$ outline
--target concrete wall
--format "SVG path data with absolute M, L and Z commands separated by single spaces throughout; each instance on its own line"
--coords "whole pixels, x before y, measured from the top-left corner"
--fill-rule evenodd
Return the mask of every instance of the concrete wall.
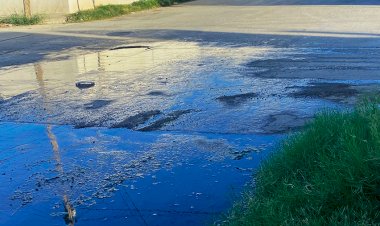
M 93 0 L 65 0 L 67 1 L 69 6 L 68 11 L 68 13 L 78 12 L 76 11 L 80 10 L 93 9 L 94 7 L 94 5 Z
M 114 4 L 129 4 L 137 0 L 31 0 L 31 8 L 32 14 L 65 14 L 77 12 L 79 10 L 83 10 L 90 9 L 94 8 L 94 4 L 97 6 L 101 5 Z M 6 16 L 17 13 L 21 15 L 24 11 L 23 6 L 23 0 L 0 0 L 0 16 Z
M 31 10 L 32 14 L 60 14 L 67 13 L 68 8 L 68 4 L 67 0 L 44 0 L 46 1 L 40 0 L 30 0 L 31 2 Z M 12 0 L 15 1 L 21 1 L 19 0 Z M 2 0 L 0 0 L 1 3 Z
M 0 0 L 0 16 L 13 14 L 16 13 L 23 13 L 23 1 L 21 0 Z
M 95 6 L 97 6 L 111 4 L 129 4 L 138 0 L 78 0 L 80 1 L 74 0 L 68 0 L 69 10 L 70 13 L 77 12 L 79 7 L 80 10 L 93 9 L 95 4 Z M 78 3 L 79 1 L 79 5 Z

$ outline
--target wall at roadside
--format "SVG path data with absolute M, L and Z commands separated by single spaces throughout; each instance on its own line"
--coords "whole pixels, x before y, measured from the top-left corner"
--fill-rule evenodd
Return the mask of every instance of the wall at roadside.
M 67 14 L 76 12 L 79 10 L 93 9 L 95 4 L 95 6 L 111 4 L 129 4 L 138 0 L 30 0 L 31 6 L 31 10 L 32 14 L 48 14 L 46 15 L 55 14 Z M 0 16 L 8 16 L 12 14 L 24 14 L 23 0 L 0 0 Z
M 79 10 L 93 9 L 95 5 L 96 6 L 112 4 L 129 4 L 138 0 L 64 0 L 68 2 L 69 10 L 68 8 L 68 13 L 73 13 L 78 11 Z M 42 0 L 36 0 L 39 1 L 44 1 Z

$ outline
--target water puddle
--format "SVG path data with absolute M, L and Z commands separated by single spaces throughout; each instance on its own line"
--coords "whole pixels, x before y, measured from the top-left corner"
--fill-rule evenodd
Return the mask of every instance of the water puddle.
M 36 224 L 63 225 L 65 221 L 77 225 L 169 225 L 184 225 L 198 225 L 210 223 L 231 205 L 234 198 L 239 196 L 244 184 L 248 183 L 259 162 L 269 154 L 273 144 L 280 136 L 229 135 L 174 133 L 161 132 L 157 133 L 144 133 L 121 129 L 107 129 L 91 128 L 78 130 L 68 126 L 57 126 L 30 124 L 0 123 L 0 131 L 3 135 L 0 139 L 1 150 L 0 159 L 2 167 L 0 174 L 1 189 L 0 194 L 3 198 L 0 209 L 4 216 L 2 223 L 15 225 Z
M 264 47 L 243 47 L 199 44 L 195 42 L 177 42 L 172 41 L 130 46 L 119 46 L 110 50 L 73 57 L 69 59 L 46 61 L 14 67 L 0 68 L 0 185 L 0 224 L 27 225 L 194 225 L 211 224 L 222 212 L 227 210 L 246 184 L 250 181 L 261 160 L 269 155 L 275 143 L 282 138 L 281 134 L 296 130 L 313 117 L 314 113 L 322 108 L 331 107 L 343 108 L 348 106 L 345 101 L 368 89 L 379 90 L 373 84 L 376 80 L 339 80 L 340 76 L 330 77 L 329 82 L 314 75 L 329 72 L 345 74 L 350 70 L 361 70 L 362 63 L 353 60 L 345 61 L 343 55 L 351 54 L 335 50 L 331 52 L 341 60 L 337 67 L 331 68 L 328 63 L 330 59 L 325 50 L 311 50 Z M 81 81 L 92 81 L 94 85 L 81 90 L 75 85 Z M 314 57 L 320 59 L 315 66 L 309 60 Z M 297 76 L 305 72 L 305 76 Z
M 291 86 L 307 86 L 313 79 L 289 79 L 263 78 L 259 76 L 247 76 L 252 67 L 245 67 L 254 58 L 258 62 L 266 62 L 266 58 L 279 59 L 299 53 L 293 49 L 286 49 L 267 47 L 246 47 L 205 45 L 192 42 L 160 42 L 149 45 L 121 46 L 105 51 L 79 56 L 64 60 L 40 62 L 35 64 L 0 69 L 0 90 L 1 104 L 0 121 L 38 123 L 61 125 L 73 125 L 77 128 L 95 127 L 124 128 L 143 131 L 154 131 L 159 130 L 247 134 L 252 133 L 272 133 L 267 128 L 268 116 L 290 111 L 311 116 L 316 110 L 326 106 L 334 106 L 327 100 L 313 100 L 291 96 Z M 79 81 L 91 81 L 96 85 L 80 90 L 74 85 Z

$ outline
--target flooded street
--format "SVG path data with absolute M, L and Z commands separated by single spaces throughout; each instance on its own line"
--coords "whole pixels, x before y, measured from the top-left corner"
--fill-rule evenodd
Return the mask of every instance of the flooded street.
M 361 14 L 364 6 L 327 7 L 322 10 L 315 6 L 254 6 L 242 0 L 236 6 L 200 1 L 106 21 L 71 25 L 61 25 L 55 28 L 40 26 L 34 31 L 25 29 L 0 31 L 0 199 L 0 225 L 207 225 L 219 220 L 240 196 L 245 185 L 254 183 L 253 175 L 263 159 L 267 158 L 285 135 L 296 131 L 312 119 L 315 113 L 326 108 L 344 109 L 351 108 L 363 94 L 379 93 L 380 87 L 380 29 L 370 17 L 378 14 L 379 7 L 368 7 L 366 16 Z M 213 21 L 213 15 L 241 18 L 245 21 Z M 186 23 L 189 9 L 196 12 L 199 18 L 192 24 Z M 363 24 L 349 23 L 342 19 L 349 12 Z M 320 14 L 328 21 L 330 32 L 317 23 L 322 20 Z M 88 87 L 78 87 L 78 82 L 94 82 Z M 194 30 L 194 26 L 204 23 L 204 29 Z M 181 26 L 175 23 L 169 26 L 167 21 L 177 21 Z M 285 16 L 288 22 L 278 26 Z M 267 12 L 278 12 L 275 17 Z M 297 21 L 304 18 L 304 24 Z
M 31 124 L 2 123 L 0 127 L 2 134 L 10 134 L 2 136 L 1 149 L 10 151 L 1 155 L 2 167 L 1 176 L 2 184 L 8 184 L 1 187 L 0 194 L 7 197 L 1 205 L 3 224 L 23 225 L 27 222 L 50 225 L 64 225 L 65 212 L 64 197 L 67 197 L 77 214 L 76 225 L 102 225 L 106 224 L 119 225 L 127 224 L 134 225 L 164 225 L 199 224 L 210 223 L 229 207 L 243 185 L 250 180 L 253 169 L 257 167 L 260 160 L 267 155 L 272 142 L 277 136 L 228 135 L 176 133 L 159 132 L 151 133 L 134 132 L 122 129 L 74 129 L 69 126 L 54 126 Z
M 212 222 L 231 206 L 234 199 L 239 196 L 244 185 L 250 182 L 254 170 L 262 159 L 269 154 L 280 135 L 253 135 L 265 130 L 260 123 L 267 112 L 280 112 L 280 106 L 264 109 L 259 109 L 268 101 L 279 101 L 279 97 L 271 97 L 275 93 L 287 89 L 280 82 L 272 93 L 261 86 L 269 81 L 247 78 L 240 74 L 247 60 L 278 54 L 269 48 L 234 48 L 202 47 L 193 42 L 172 43 L 157 43 L 149 48 L 123 48 L 75 57 L 65 60 L 49 61 L 23 66 L 3 68 L 1 73 L 2 107 L 1 115 L 2 149 L 1 162 L 3 167 L 1 180 L 8 185 L 0 191 L 8 200 L 0 205 L 6 220 L 18 219 L 20 225 L 28 221 L 62 224 L 65 213 L 65 196 L 78 215 L 76 225 L 101 225 L 105 222 L 115 225 L 127 223 L 133 225 L 184 225 L 199 225 Z M 79 90 L 75 85 L 77 81 L 95 81 L 95 87 Z M 308 105 L 303 100 L 299 105 Z
M 318 88 L 318 84 L 322 85 L 329 80 L 314 78 L 278 78 L 268 75 L 291 73 L 292 77 L 298 73 L 318 73 L 329 74 L 338 70 L 354 70 L 349 67 L 360 67 L 361 63 L 342 62 L 342 66 L 334 64 L 338 69 L 332 68 L 326 64 L 309 66 L 308 58 L 313 54 L 327 54 L 322 50 L 286 48 L 256 47 L 245 47 L 202 45 L 192 42 L 158 42 L 148 48 L 130 48 L 131 46 L 120 46 L 110 50 L 78 56 L 56 61 L 46 61 L 14 67 L 4 67 L 0 72 L 2 107 L 0 119 L 6 122 L 32 123 L 60 125 L 72 125 L 76 128 L 101 127 L 131 129 L 137 131 L 171 131 L 238 134 L 285 132 L 292 128 L 300 126 L 311 117 L 317 109 L 339 105 L 339 102 L 348 101 L 357 94 L 357 90 L 364 85 L 374 86 L 375 81 L 362 80 L 346 81 L 349 91 L 345 93 L 333 92 L 317 98 L 311 98 L 313 93 L 303 90 L 311 84 L 315 84 L 314 95 L 319 95 L 327 86 Z M 88 89 L 79 89 L 75 84 L 81 81 L 92 81 L 96 85 Z M 287 122 L 277 122 L 276 118 L 286 117 L 294 119 Z M 363 66 L 365 71 L 372 71 L 367 62 Z M 372 60 L 373 67 L 378 67 L 377 58 Z M 328 82 L 333 87 L 336 81 Z M 273 126 L 273 122 L 284 125 Z M 285 65 L 281 62 L 290 61 Z

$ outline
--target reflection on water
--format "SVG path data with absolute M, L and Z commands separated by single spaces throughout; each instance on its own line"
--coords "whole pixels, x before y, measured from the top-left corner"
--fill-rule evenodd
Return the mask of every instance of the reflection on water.
M 98 85 L 97 90 L 98 91 L 108 85 L 116 79 L 139 79 L 147 70 L 151 70 L 158 66 L 163 66 L 166 64 L 180 60 L 185 61 L 199 57 L 200 49 L 193 43 L 187 43 L 185 44 L 172 44 L 169 48 L 160 46 L 159 44 L 151 49 L 126 49 L 112 50 L 78 56 L 65 60 L 41 62 L 34 65 L 29 65 L 13 68 L 4 68 L 0 70 L 1 91 L 1 96 L 7 98 L 37 89 L 39 84 L 42 80 L 46 81 L 48 88 L 61 88 L 58 86 L 66 85 L 71 86 L 73 82 L 82 78 L 95 79 Z M 106 73 L 99 72 L 123 72 L 121 73 L 112 73 L 111 79 Z
M 54 158 L 56 162 L 56 170 L 59 174 L 59 177 L 62 177 L 64 174 L 63 166 L 59 149 L 59 145 L 58 144 L 57 139 L 52 130 L 52 126 L 48 124 L 47 129 L 47 134 L 48 136 L 53 149 L 54 154 Z M 57 188 L 57 190 L 63 190 L 63 200 L 65 212 L 67 213 L 64 218 L 67 225 L 74 226 L 76 214 L 76 210 L 75 210 L 70 202 L 68 195 L 66 193 L 66 188 Z
M 151 48 L 147 49 L 136 48 L 111 50 L 79 56 L 64 60 L 40 62 L 34 65 L 27 65 L 14 68 L 4 68 L 0 70 L 0 96 L 4 99 L 0 119 L 4 121 L 35 122 L 54 124 L 69 124 L 80 128 L 97 126 L 112 127 L 119 124 L 127 119 L 149 111 L 159 111 L 163 113 L 143 123 L 137 128 L 152 128 L 152 124 L 155 129 L 162 129 L 170 125 L 175 125 L 171 130 L 177 130 L 184 125 L 186 130 L 207 132 L 211 124 L 226 128 L 218 132 L 236 133 L 238 128 L 230 128 L 215 120 L 221 119 L 225 113 L 241 114 L 242 109 L 231 109 L 227 112 L 219 110 L 225 107 L 218 104 L 218 97 L 226 95 L 230 96 L 248 93 L 257 93 L 260 100 L 248 99 L 239 106 L 246 107 L 245 102 L 249 104 L 258 101 L 257 106 L 264 104 L 262 93 L 265 97 L 283 91 L 288 82 L 278 82 L 246 77 L 239 74 L 243 64 L 250 60 L 271 56 L 275 57 L 279 50 L 266 47 L 228 47 L 200 46 L 192 42 L 164 42 L 154 44 Z M 94 81 L 96 86 L 85 90 L 80 90 L 75 87 L 77 81 Z M 192 111 L 192 113 L 173 118 L 176 112 Z M 190 117 L 192 123 L 182 122 L 179 126 L 176 122 Z M 206 116 L 216 115 L 213 121 L 205 122 Z M 282 55 L 287 54 L 290 50 L 282 51 Z M 250 107 L 242 111 L 247 111 L 252 112 Z M 204 121 L 198 125 L 193 123 Z M 205 128 L 197 128 L 204 125 Z
M 57 139 L 52 129 L 52 125 L 47 125 L 46 131 L 51 145 L 54 153 L 54 159 L 56 163 L 56 170 L 58 174 L 58 177 L 62 177 L 64 175 L 64 171 L 58 144 Z M 60 190 L 63 196 L 64 209 L 66 213 L 64 218 L 67 225 L 74 226 L 75 223 L 76 211 L 73 207 L 66 192 L 67 188 L 57 187 L 56 190 Z M 47 98 L 45 87 L 44 78 L 44 72 L 40 64 L 36 63 L 34 66 L 36 75 L 36 79 L 38 83 L 39 89 L 38 89 L 43 101 L 42 101 L 41 105 L 44 106 Z M 46 112 L 49 113 L 49 111 Z

